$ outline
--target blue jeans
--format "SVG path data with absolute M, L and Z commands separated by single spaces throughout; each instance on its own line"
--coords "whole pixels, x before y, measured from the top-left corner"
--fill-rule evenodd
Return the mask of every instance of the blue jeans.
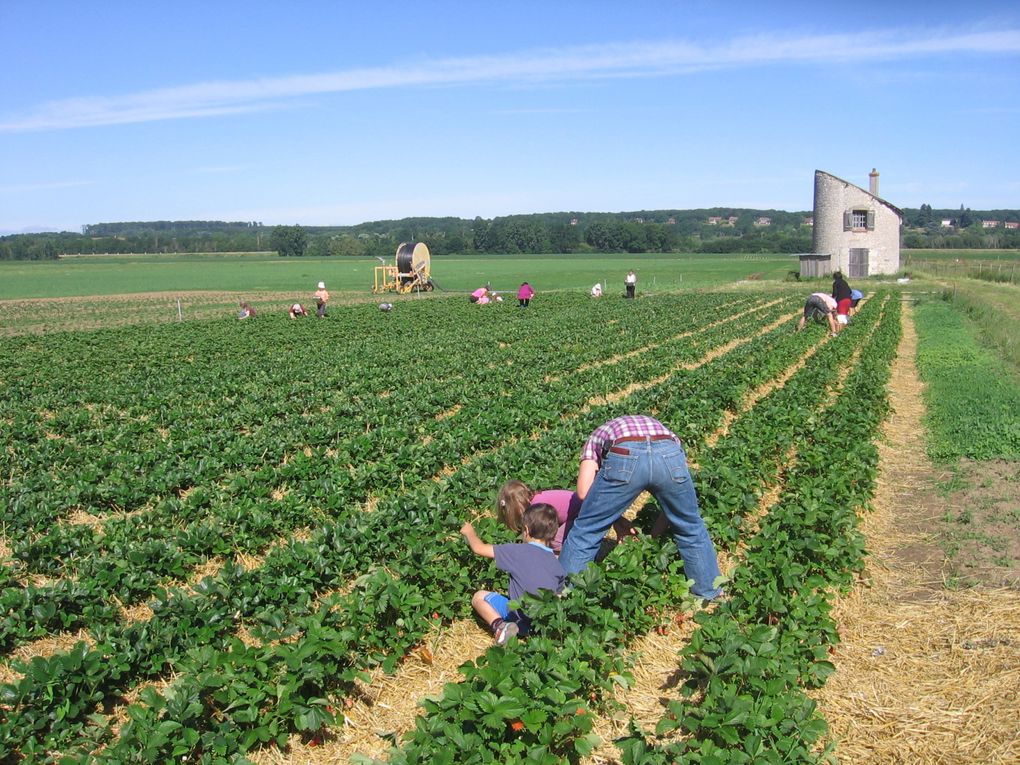
M 615 448 L 628 454 L 609 451 L 603 459 L 600 468 L 562 547 L 560 561 L 568 574 L 582 570 L 594 559 L 603 538 L 610 527 L 645 490 L 649 491 L 657 500 L 670 524 L 673 537 L 683 561 L 686 576 L 695 582 L 690 591 L 700 598 L 713 599 L 722 593 L 713 583 L 720 574 L 715 549 L 699 511 L 696 491 L 687 466 L 686 456 L 681 446 L 672 440 L 646 441 L 624 442 Z

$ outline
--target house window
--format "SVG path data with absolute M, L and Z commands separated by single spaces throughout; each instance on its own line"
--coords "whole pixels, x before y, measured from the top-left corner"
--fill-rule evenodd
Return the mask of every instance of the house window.
M 844 212 L 844 230 L 851 231 L 855 231 L 874 230 L 875 224 L 875 214 L 873 210 L 863 209 L 851 209 Z

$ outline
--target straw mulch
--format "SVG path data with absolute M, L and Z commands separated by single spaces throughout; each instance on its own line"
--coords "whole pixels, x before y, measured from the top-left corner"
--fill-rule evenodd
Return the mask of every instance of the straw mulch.
M 600 765 L 619 762 L 619 751 L 613 741 L 629 733 L 628 723 L 632 717 L 640 728 L 647 731 L 653 730 L 666 712 L 668 703 L 680 700 L 681 676 L 679 654 L 688 642 L 696 626 L 689 614 L 679 614 L 670 619 L 665 634 L 653 631 L 637 639 L 630 649 L 634 663 L 631 669 L 633 680 L 629 688 L 618 690 L 614 699 L 625 707 L 617 713 L 597 717 L 593 732 L 602 739 L 602 744 L 583 762 L 587 765 Z
M 1014 590 L 982 588 L 954 591 L 942 587 L 943 557 L 932 534 L 944 500 L 933 490 L 934 471 L 924 455 L 921 389 L 914 367 L 916 340 L 909 308 L 905 310 L 904 336 L 889 388 L 895 411 L 887 423 L 880 447 L 880 477 L 873 510 L 862 523 L 871 554 L 865 577 L 834 609 L 843 641 L 832 658 L 838 670 L 815 696 L 829 724 L 839 760 L 845 763 L 1020 763 L 1020 593 Z
M 24 674 L 15 670 L 12 665 L 15 661 L 30 662 L 34 657 L 48 658 L 60 653 L 69 652 L 78 642 L 83 641 L 91 647 L 95 646 L 95 641 L 89 632 L 85 630 L 79 630 L 75 632 L 62 632 L 47 636 L 18 647 L 6 655 L 0 665 L 0 684 L 16 682 L 22 678 Z
M 374 673 L 370 683 L 359 684 L 358 692 L 346 701 L 340 700 L 346 720 L 336 737 L 313 745 L 296 735 L 291 738 L 287 753 L 270 747 L 250 754 L 249 758 L 258 765 L 279 765 L 285 763 L 311 763 L 318 765 L 349 762 L 352 755 L 358 753 L 381 758 L 402 735 L 414 727 L 416 716 L 422 711 L 419 703 L 425 696 L 439 696 L 446 682 L 460 682 L 462 677 L 457 670 L 464 662 L 475 659 L 492 645 L 492 637 L 472 619 L 456 622 L 430 635 L 390 677 L 379 671 Z

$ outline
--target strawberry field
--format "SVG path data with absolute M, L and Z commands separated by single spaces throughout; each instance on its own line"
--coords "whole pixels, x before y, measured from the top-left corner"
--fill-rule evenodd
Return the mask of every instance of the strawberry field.
M 576 577 L 565 596 L 534 599 L 527 607 L 539 626 L 531 638 L 486 652 L 462 668 L 463 681 L 426 700 L 412 732 L 395 739 L 388 762 L 581 762 L 604 743 L 592 731 L 598 716 L 628 714 L 615 693 L 631 684 L 631 645 L 676 615 L 696 612 L 693 637 L 675 659 L 684 701 L 668 704 L 654 729 L 633 723 L 614 751 L 622 763 L 814 762 L 822 758 L 826 725 L 806 692 L 823 684 L 833 668 L 828 655 L 839 638 L 829 610 L 863 565 L 863 539 L 856 525 L 874 490 L 877 460 L 873 440 L 887 408 L 885 384 L 900 334 L 899 297 L 879 290 L 837 338 L 826 338 L 820 326 L 793 333 L 804 297 L 799 293 L 698 293 L 594 302 L 581 295 L 546 295 L 531 308 L 473 306 L 459 297 L 403 301 L 385 315 L 372 304 L 336 306 L 327 320 L 230 319 L 13 338 L 0 347 L 0 421 L 7 436 L 0 463 L 2 505 L 0 760 L 43 762 L 228 762 L 344 736 L 344 709 L 379 670 L 396 673 L 437 629 L 471 617 L 470 594 L 480 587 L 504 588 L 504 575 L 469 550 L 456 532 L 469 518 L 488 541 L 510 541 L 489 510 L 499 485 L 514 476 L 541 488 L 573 485 L 581 444 L 593 428 L 619 413 L 649 412 L 684 438 L 705 517 L 729 577 L 726 601 L 700 611 L 690 596 L 673 542 L 641 535 Z M 638 513 L 638 527 L 649 528 L 656 511 L 651 502 Z

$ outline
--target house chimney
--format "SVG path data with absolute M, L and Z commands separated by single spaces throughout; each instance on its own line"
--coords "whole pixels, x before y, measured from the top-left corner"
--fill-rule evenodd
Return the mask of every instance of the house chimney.
M 869 175 L 869 192 L 876 197 L 879 195 L 879 174 L 874 167 Z

